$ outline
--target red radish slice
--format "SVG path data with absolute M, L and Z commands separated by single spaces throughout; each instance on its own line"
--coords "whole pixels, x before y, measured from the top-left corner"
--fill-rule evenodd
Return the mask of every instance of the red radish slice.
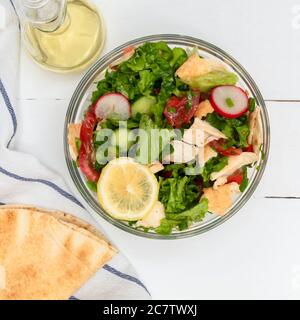
M 232 85 L 225 85 L 223 86 L 218 86 L 212 90 L 210 100 L 211 104 L 216 112 L 223 116 L 227 118 L 236 118 L 244 114 L 248 109 L 248 97 L 245 91 L 239 87 Z
M 108 93 L 98 98 L 100 99 L 96 102 L 95 109 L 95 113 L 97 117 L 97 118 L 104 119 L 109 119 L 126 120 L 130 117 L 131 111 L 130 103 L 129 102 L 127 98 L 123 95 L 119 93 Z

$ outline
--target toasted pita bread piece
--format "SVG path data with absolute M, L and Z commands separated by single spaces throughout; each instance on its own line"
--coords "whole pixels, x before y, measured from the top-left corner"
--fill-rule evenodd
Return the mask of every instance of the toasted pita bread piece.
M 155 174 L 156 173 L 164 169 L 164 168 L 163 164 L 158 161 L 155 161 L 150 164 L 146 166 L 148 166 L 148 167 L 151 171 L 151 172 Z
M 199 123 L 199 127 L 205 132 L 204 137 L 204 143 L 205 145 L 214 140 L 225 139 L 227 139 L 226 135 L 224 134 L 219 130 L 211 125 L 206 121 L 202 120 L 200 120 L 197 118 L 196 118 Z
M 52 214 L 33 208 L 23 208 L 0 206 L 0 264 L 6 273 L 5 288 L 0 290 L 0 299 L 67 299 L 78 289 L 100 268 L 116 253 L 115 249 L 95 233 L 90 232 L 87 228 L 81 227 L 81 220 L 75 220 L 78 224 L 71 223 L 71 217 L 58 212 Z
M 229 183 L 221 186 L 215 189 L 213 188 L 204 188 L 204 192 L 202 198 L 207 198 L 208 200 L 208 211 L 219 215 L 224 215 L 227 211 L 232 205 L 234 200 L 234 196 L 240 192 L 238 184 L 233 182 L 234 183 Z
M 188 83 L 194 78 L 198 76 L 204 75 L 214 70 L 223 70 L 225 69 L 224 64 L 223 64 L 219 61 L 211 59 L 205 58 L 200 58 L 198 54 L 194 53 L 188 58 L 189 59 L 185 62 L 177 69 L 176 74 L 182 81 Z
M 71 158 L 75 161 L 77 160 L 78 156 L 78 151 L 77 147 L 76 140 L 80 138 L 81 123 L 75 124 L 76 123 L 72 123 L 68 125 L 68 135 L 67 140 L 68 138 L 69 151 L 70 149 Z
M 209 100 L 205 100 L 201 102 L 200 102 L 195 113 L 195 117 L 197 117 L 201 119 L 207 116 L 207 114 L 214 112 L 214 110 Z
M 252 152 L 243 152 L 239 155 L 231 156 L 228 157 L 228 164 L 221 170 L 217 172 L 213 172 L 211 175 L 211 180 L 214 181 L 216 180 L 215 185 L 215 187 L 219 186 L 227 182 L 227 177 L 229 176 L 239 169 L 246 165 L 252 164 L 253 163 L 258 160 L 258 158 L 256 154 Z
M 42 213 L 46 213 L 53 216 L 61 222 L 69 222 L 72 227 L 76 226 L 82 229 L 89 231 L 89 236 L 93 236 L 97 239 L 101 239 L 102 240 L 107 241 L 106 237 L 97 229 L 93 226 L 85 221 L 73 215 L 60 211 L 55 210 L 51 210 L 44 208 L 38 207 L 22 204 L 11 204 L 7 205 L 4 205 L 0 206 L 0 214 L 2 209 L 30 209 L 34 211 Z M 117 250 L 115 249 L 112 247 L 113 250 Z
M 207 121 L 201 120 L 200 118 L 196 117 L 191 127 L 188 129 L 184 131 L 183 139 L 182 140 L 186 143 L 195 145 L 199 147 L 203 147 L 205 145 L 214 140 L 223 139 L 227 139 L 227 137 L 220 131 L 214 127 L 210 125 Z
M 253 146 L 253 148 L 254 152 L 258 155 L 263 141 L 262 138 L 262 129 L 260 113 L 261 113 L 261 109 L 258 105 L 256 107 L 252 113 L 250 113 L 249 118 L 249 124 L 250 132 L 248 138 L 248 144 Z

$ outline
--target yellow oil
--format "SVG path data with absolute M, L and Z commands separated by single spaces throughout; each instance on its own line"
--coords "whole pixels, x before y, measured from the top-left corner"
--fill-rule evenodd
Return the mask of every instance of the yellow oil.
M 65 18 L 60 26 L 57 30 L 50 32 L 46 32 L 29 24 L 26 28 L 25 33 L 27 40 L 27 45 L 30 49 L 30 53 L 38 64 L 50 70 L 58 72 L 69 72 L 82 70 L 96 60 L 103 47 L 105 39 L 105 29 L 102 17 L 96 8 L 91 5 L 89 1 L 83 0 L 68 0 Z

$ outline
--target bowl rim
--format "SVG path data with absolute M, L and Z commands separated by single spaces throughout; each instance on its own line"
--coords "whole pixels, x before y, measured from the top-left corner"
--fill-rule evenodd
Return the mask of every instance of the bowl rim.
M 224 223 L 241 209 L 251 197 L 256 189 L 264 173 L 269 154 L 270 144 L 270 126 L 268 114 L 264 99 L 257 85 L 250 75 L 239 62 L 226 52 L 218 47 L 206 41 L 193 37 L 176 34 L 157 34 L 137 38 L 127 42 L 117 47 L 106 54 L 92 65 L 85 74 L 77 86 L 70 100 L 65 119 L 64 130 L 64 147 L 65 159 L 71 179 L 86 207 L 95 219 L 99 221 L 99 216 L 118 228 L 131 234 L 146 238 L 157 239 L 179 239 L 194 236 L 208 231 Z M 264 159 L 260 159 L 260 167 L 249 184 L 246 190 L 242 193 L 237 201 L 224 216 L 219 217 L 207 223 L 185 230 L 165 235 L 150 232 L 146 232 L 132 227 L 120 221 L 113 218 L 102 209 L 99 203 L 95 203 L 87 186 L 82 183 L 80 172 L 71 157 L 67 140 L 68 125 L 78 108 L 83 96 L 91 84 L 89 81 L 102 72 L 98 70 L 112 58 L 122 53 L 124 49 L 130 46 L 137 46 L 147 42 L 156 42 L 165 40 L 168 44 L 172 43 L 188 42 L 194 46 L 205 48 L 205 51 L 216 56 L 227 64 L 230 63 L 230 65 L 251 91 L 262 111 L 262 119 L 263 139 L 262 151 L 264 155 Z M 188 44 L 180 44 L 184 46 Z

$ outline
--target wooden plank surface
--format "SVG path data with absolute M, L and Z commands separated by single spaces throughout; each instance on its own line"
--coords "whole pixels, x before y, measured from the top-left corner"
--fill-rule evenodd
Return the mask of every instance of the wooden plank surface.
M 298 246 L 300 239 L 300 172 L 299 168 L 300 104 L 300 20 L 295 1 L 250 0 L 246 1 L 233 0 L 187 1 L 175 0 L 171 1 L 161 0 L 144 1 L 132 0 L 95 0 L 103 12 L 108 30 L 108 36 L 105 52 L 131 39 L 145 35 L 161 33 L 178 33 L 202 38 L 224 49 L 242 63 L 258 84 L 267 102 L 271 125 L 271 148 L 269 162 L 262 181 L 252 198 L 240 212 L 220 227 L 205 234 L 193 238 L 169 242 L 140 239 L 120 231 L 103 221 L 102 225 L 118 246 L 130 259 L 155 298 L 300 298 L 300 257 Z M 16 149 L 36 155 L 45 165 L 69 179 L 64 160 L 62 139 L 64 118 L 69 99 L 82 74 L 68 75 L 59 75 L 40 69 L 22 51 L 21 60 L 19 110 L 20 118 Z

